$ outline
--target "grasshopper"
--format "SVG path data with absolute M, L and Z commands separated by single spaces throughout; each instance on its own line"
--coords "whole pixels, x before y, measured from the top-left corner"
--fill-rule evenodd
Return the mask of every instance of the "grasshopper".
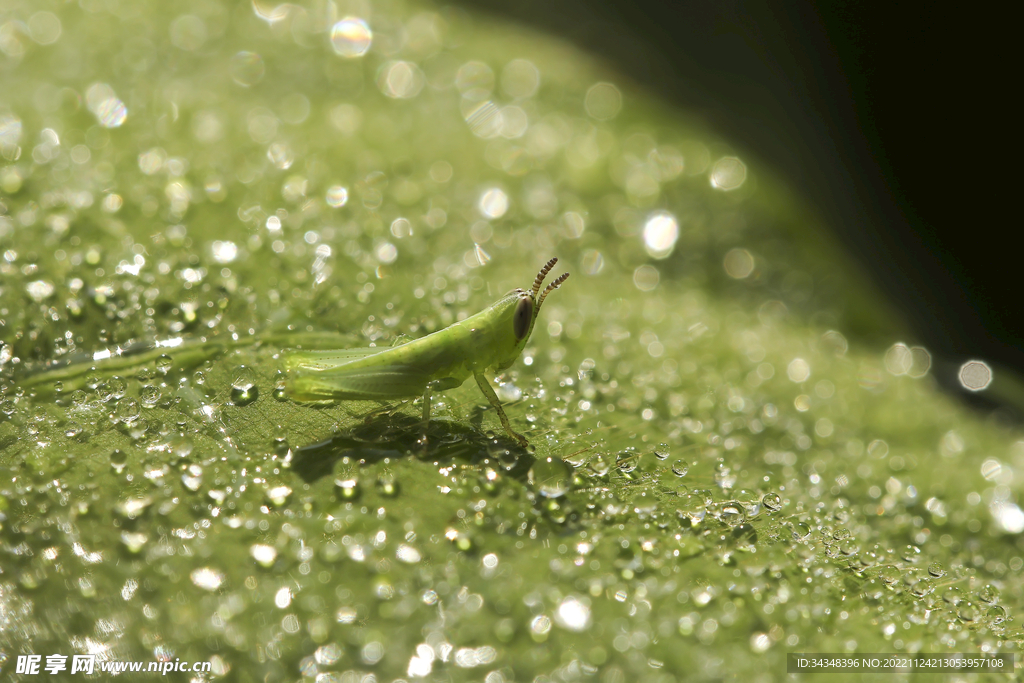
M 328 400 L 384 400 L 423 397 L 423 427 L 429 422 L 432 394 L 461 386 L 471 375 L 496 412 L 506 433 L 524 447 L 528 445 L 526 438 L 513 430 L 497 396 L 484 373 L 489 368 L 499 373 L 510 367 L 520 355 L 530 337 L 542 305 L 549 293 L 558 288 L 570 275 L 565 272 L 541 290 L 544 280 L 557 261 L 554 257 L 541 268 L 530 290 L 513 289 L 493 304 L 479 313 L 419 339 L 389 348 L 366 348 L 316 351 L 290 350 L 281 355 L 288 375 L 284 389 L 292 399 L 301 402 L 322 402 Z

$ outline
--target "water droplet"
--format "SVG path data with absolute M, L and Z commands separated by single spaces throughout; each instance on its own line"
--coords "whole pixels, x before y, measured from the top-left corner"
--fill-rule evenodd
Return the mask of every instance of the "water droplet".
M 987 584 L 978 591 L 977 596 L 980 600 L 986 603 L 994 603 L 998 601 L 999 593 L 998 589 L 991 584 Z
M 116 473 L 120 474 L 124 469 L 127 464 L 128 459 L 126 454 L 121 449 L 115 449 L 110 456 L 110 462 L 112 467 Z
M 188 467 L 181 477 L 183 483 L 190 491 L 196 491 L 202 486 L 202 479 L 203 469 L 198 465 L 193 464 Z
M 791 525 L 792 535 L 795 540 L 805 540 L 810 536 L 811 530 L 808 525 L 801 523 L 794 523 Z
M 82 407 L 86 404 L 88 400 L 88 396 L 84 390 L 78 389 L 71 393 L 70 397 L 73 405 L 77 407 Z
M 267 489 L 267 497 L 275 506 L 281 506 L 285 504 L 292 493 L 292 489 L 289 486 L 281 485 Z
M 674 461 L 671 467 L 672 471 L 675 475 L 679 477 L 683 477 L 687 475 L 689 467 L 688 463 L 684 460 L 679 460 Z
M 556 498 L 564 495 L 571 489 L 572 473 L 572 468 L 560 458 L 549 457 L 535 461 L 528 474 L 529 482 L 535 487 L 540 495 L 547 498 Z
M 851 534 L 849 529 L 843 528 L 839 528 L 833 532 L 832 536 L 835 541 L 843 541 L 849 538 Z
M 159 357 L 156 361 L 156 367 L 157 371 L 166 376 L 173 366 L 173 361 L 171 357 L 165 354 Z
M 928 566 L 928 572 L 931 576 L 936 578 L 940 578 L 945 575 L 946 572 L 942 565 L 938 562 L 934 562 Z
M 277 556 L 277 551 L 273 546 L 262 544 L 255 544 L 250 547 L 250 555 L 257 563 L 266 568 L 272 567 Z
M 141 410 L 138 402 L 130 398 L 124 398 L 118 402 L 117 409 L 115 415 L 117 421 L 126 424 L 131 425 L 139 418 Z
M 123 101 L 118 98 L 113 90 L 109 85 L 102 83 L 95 83 L 89 87 L 86 93 L 87 108 L 94 114 L 101 125 L 106 128 L 113 128 L 121 126 L 127 118 L 128 111 Z
M 591 611 L 588 599 L 570 595 L 562 600 L 555 612 L 555 623 L 563 629 L 579 632 L 588 629 L 591 623 Z
M 978 616 L 978 609 L 971 601 L 962 601 L 957 606 L 957 616 L 962 621 L 968 622 L 976 620 Z
M 397 61 L 390 61 L 381 66 L 378 72 L 377 85 L 381 92 L 388 97 L 399 99 L 407 99 L 415 97 L 422 89 L 425 82 L 425 77 L 419 66 L 412 62 L 399 60 Z
M 65 425 L 64 432 L 66 437 L 73 438 L 80 436 L 84 431 L 84 429 L 80 423 L 76 421 L 70 421 Z
M 377 486 L 383 496 L 393 497 L 399 494 L 399 486 L 397 478 L 393 472 L 389 471 L 385 471 L 380 474 L 377 479 Z
M 601 453 L 596 455 L 594 458 L 589 461 L 588 466 L 593 473 L 598 476 L 603 476 L 607 475 L 611 468 L 612 462 L 609 455 Z
M 627 474 L 633 472 L 637 467 L 639 463 L 639 459 L 640 455 L 631 448 L 619 453 L 616 460 L 616 466 L 622 473 Z
M 344 58 L 358 58 L 366 54 L 372 44 L 373 36 L 371 29 L 363 19 L 351 16 L 347 16 L 333 25 L 330 37 L 331 43 L 335 53 Z
M 192 452 L 194 446 L 193 441 L 188 436 L 178 435 L 169 439 L 168 448 L 173 457 L 180 459 L 188 457 Z
M 647 219 L 643 231 L 643 238 L 646 251 L 652 258 L 663 259 L 670 255 L 673 250 L 679 235 L 679 226 L 675 216 L 668 212 L 660 211 L 653 214 Z
M 223 582 L 225 577 L 224 573 L 218 570 L 208 567 L 203 567 L 195 570 L 191 573 L 190 578 L 195 586 L 211 591 L 217 590 Z
M 400 544 L 396 550 L 395 556 L 399 560 L 408 564 L 417 564 L 422 558 L 421 553 L 415 548 L 406 544 Z
M 509 200 L 507 195 L 501 188 L 488 188 L 481 196 L 478 203 L 478 209 L 483 216 L 490 219 L 495 219 L 503 217 L 509 208 Z
M 766 509 L 772 512 L 780 510 L 782 506 L 782 499 L 777 493 L 771 492 L 766 494 L 762 499 L 762 503 Z
M 140 390 L 139 395 L 143 405 L 147 407 L 152 407 L 157 404 L 161 396 L 161 392 L 159 388 L 155 386 L 143 386 Z
M 236 367 L 232 375 L 231 392 L 232 403 L 237 406 L 242 406 L 249 405 L 258 399 L 258 389 L 256 385 L 256 381 L 257 377 L 255 371 L 250 367 L 243 365 Z
M 653 451 L 653 455 L 659 460 L 665 460 L 670 456 L 670 451 L 668 445 L 664 443 L 662 443 Z
M 250 87 L 260 82 L 264 76 L 265 68 L 262 57 L 258 54 L 254 52 L 242 51 L 233 56 L 230 62 L 229 70 L 234 81 L 238 84 L 244 87 Z
M 746 166 L 740 159 L 733 157 L 724 157 L 716 162 L 712 169 L 710 177 L 712 187 L 726 191 L 734 190 L 743 185 L 747 178 L 747 170 Z
M 923 578 L 912 585 L 911 592 L 915 597 L 922 598 L 930 594 L 934 590 L 934 586 L 931 581 L 926 578 Z
M 901 577 L 901 572 L 899 568 L 893 565 L 887 565 L 880 568 L 879 573 L 880 578 L 887 584 L 891 585 L 897 582 Z
M 677 510 L 677 514 L 682 522 L 691 526 L 697 526 L 703 521 L 707 513 L 707 504 L 703 496 L 698 493 L 691 493 L 683 497 Z
M 587 92 L 584 105 L 588 114 L 595 119 L 603 121 L 614 118 L 622 108 L 622 94 L 614 84 L 603 82 L 591 86 Z
M 908 544 L 902 549 L 901 556 L 903 560 L 909 563 L 916 563 L 920 557 L 921 550 L 917 545 Z
M 750 524 L 745 522 L 734 526 L 731 536 L 738 549 L 753 553 L 756 549 L 758 538 L 757 530 Z
M 542 614 L 533 618 L 530 623 L 530 636 L 536 641 L 541 642 L 547 638 L 547 634 L 550 632 L 552 625 L 551 619 L 546 615 Z
M 328 188 L 326 195 L 326 203 L 333 208 L 339 208 L 347 204 L 349 194 L 346 187 L 338 185 Z
M 335 479 L 335 485 L 338 487 L 341 497 L 346 500 L 354 500 L 358 498 L 361 492 L 359 485 L 358 477 L 354 475 L 349 476 L 345 476 Z
M 716 513 L 717 518 L 724 523 L 730 526 L 736 526 L 746 521 L 746 514 L 742 505 L 735 501 L 730 501 L 722 504 L 717 508 Z
M 1007 612 L 1002 606 L 996 605 L 991 605 L 986 612 L 986 619 L 993 625 L 998 625 L 1003 623 L 1007 617 Z
M 750 647 L 753 652 L 757 654 L 761 654 L 767 651 L 771 645 L 771 639 L 768 633 L 759 632 L 752 635 L 750 639 Z
M 951 586 L 945 590 L 942 596 L 944 601 L 954 606 L 959 604 L 963 599 L 963 593 L 962 589 L 956 586 Z
M 131 553 L 137 553 L 141 551 L 148 539 L 148 534 L 141 532 L 137 532 L 123 531 L 121 534 L 121 540 Z

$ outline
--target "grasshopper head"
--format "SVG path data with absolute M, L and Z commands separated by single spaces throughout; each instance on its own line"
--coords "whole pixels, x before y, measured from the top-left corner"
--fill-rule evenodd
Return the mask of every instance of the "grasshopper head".
M 554 280 L 541 292 L 541 287 L 547 275 L 557 262 L 557 258 L 552 258 L 545 265 L 538 274 L 530 290 L 516 289 L 511 292 L 507 296 L 514 306 L 511 318 L 511 332 L 515 341 L 513 354 L 504 362 L 498 365 L 499 371 L 509 367 L 521 353 L 531 335 L 540 309 L 547 295 L 556 289 L 569 277 L 569 273 L 564 273 Z

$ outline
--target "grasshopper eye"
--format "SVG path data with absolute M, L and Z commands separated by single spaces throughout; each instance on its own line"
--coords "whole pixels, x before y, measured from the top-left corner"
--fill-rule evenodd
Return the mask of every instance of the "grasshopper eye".
M 519 300 L 513 318 L 513 331 L 517 341 L 523 339 L 529 331 L 533 313 L 533 299 L 529 297 L 524 297 Z

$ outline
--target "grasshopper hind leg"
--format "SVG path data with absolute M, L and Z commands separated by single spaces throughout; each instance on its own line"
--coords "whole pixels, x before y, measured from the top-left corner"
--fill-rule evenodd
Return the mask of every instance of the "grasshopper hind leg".
M 516 432 L 512 429 L 508 418 L 504 411 L 496 394 L 485 376 L 480 373 L 474 373 L 475 379 L 482 392 L 496 411 L 503 427 L 507 434 L 519 443 L 524 448 L 529 446 L 527 439 L 522 435 Z
M 423 406 L 421 426 L 421 435 L 418 443 L 423 446 L 427 446 L 427 435 L 431 410 L 432 394 L 439 384 L 436 380 L 427 383 L 424 390 L 423 397 Z

